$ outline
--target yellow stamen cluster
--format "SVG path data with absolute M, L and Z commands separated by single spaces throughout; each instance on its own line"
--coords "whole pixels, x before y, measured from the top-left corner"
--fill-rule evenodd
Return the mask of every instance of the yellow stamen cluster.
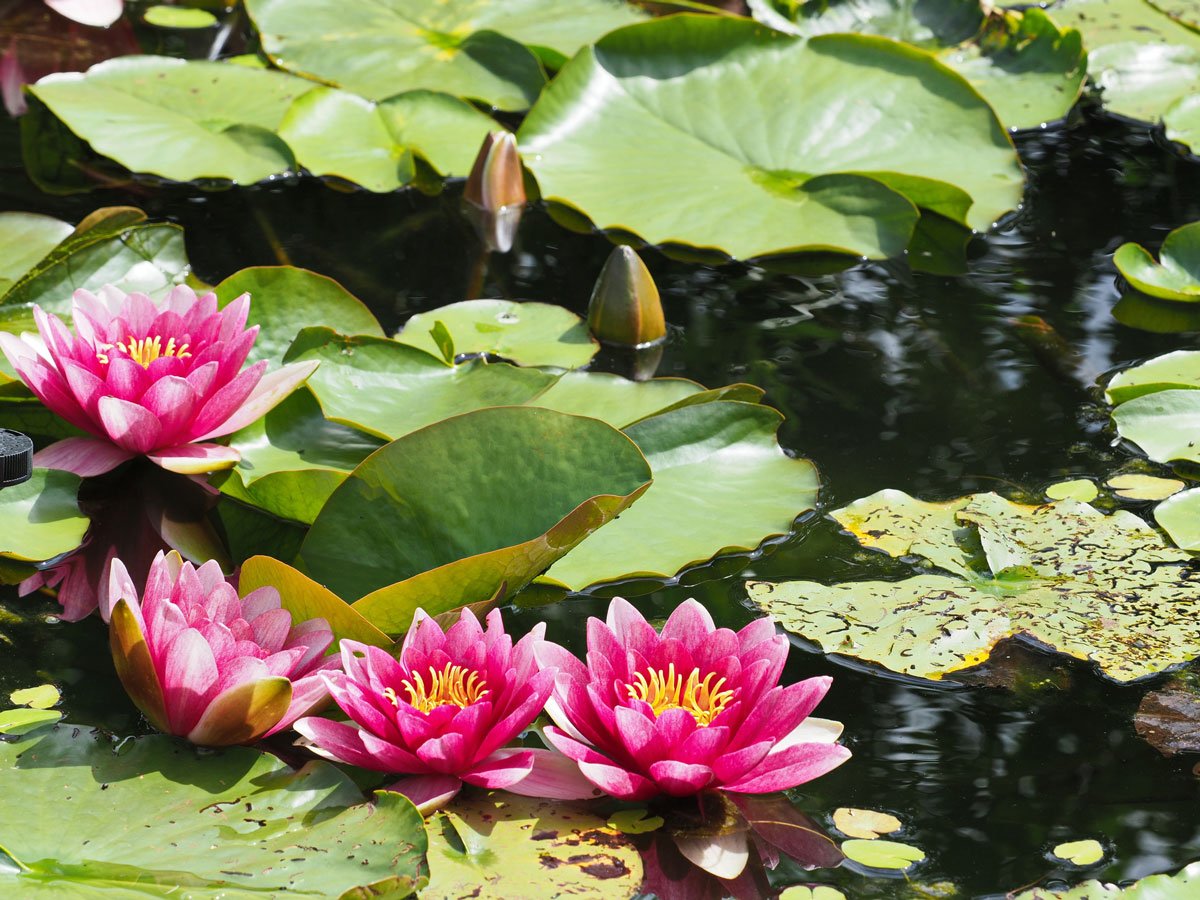
M 694 668 L 686 678 L 681 674 L 677 674 L 672 662 L 665 673 L 659 669 L 650 669 L 648 673 L 639 672 L 634 675 L 632 683 L 626 685 L 629 698 L 644 701 L 650 705 L 656 717 L 669 709 L 684 709 L 692 715 L 699 726 L 708 726 L 733 700 L 734 690 L 722 690 L 727 679 L 719 677 L 714 684 L 715 673 L 710 672 L 701 679 L 699 670 Z
M 401 687 L 408 696 L 408 703 L 423 714 L 443 705 L 452 705 L 463 708 L 479 701 L 488 693 L 485 680 L 477 673 L 462 666 L 447 663 L 440 672 L 431 666 L 428 671 L 428 685 L 420 672 L 412 672 L 409 679 L 402 680 Z M 384 690 L 384 695 L 394 706 L 399 707 L 399 699 L 395 690 L 389 687 Z
M 126 342 L 118 342 L 115 346 L 144 368 L 148 368 L 152 362 L 162 357 L 188 358 L 192 355 L 188 350 L 189 344 L 184 343 L 177 346 L 174 338 L 169 338 L 164 348 L 161 336 L 147 337 L 137 341 L 131 334 Z M 111 345 L 103 345 L 98 349 L 97 357 L 100 362 L 106 364 L 110 361 L 107 351 L 111 349 Z

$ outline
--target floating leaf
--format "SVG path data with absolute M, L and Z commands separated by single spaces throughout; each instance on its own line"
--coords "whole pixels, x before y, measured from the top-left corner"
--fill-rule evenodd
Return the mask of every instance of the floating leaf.
M 62 717 L 62 713 L 56 710 L 29 708 L 0 710 L 0 734 L 11 735 L 24 735 L 59 721 Z M 0 869 L 0 876 L 4 871 Z
M 1184 489 L 1184 482 L 1177 479 L 1165 478 L 1137 473 L 1126 473 L 1110 477 L 1104 484 L 1117 496 L 1125 499 L 1147 501 L 1166 499 Z
M 1153 460 L 1164 463 L 1174 460 L 1188 460 L 1200 463 L 1200 392 L 1193 389 L 1170 389 L 1144 395 L 1120 404 L 1112 411 L 1112 417 L 1121 436 L 1135 443 Z
M 843 807 L 835 810 L 833 814 L 833 823 L 838 830 L 849 837 L 870 840 L 874 839 L 881 835 L 891 833 L 900 829 L 902 824 L 899 819 L 890 814 L 877 811 Z
M 1099 495 L 1099 491 L 1092 479 L 1083 479 L 1074 479 L 1055 483 L 1047 487 L 1044 492 L 1045 496 L 1052 500 L 1072 499 L 1084 502 L 1088 502 L 1094 499 Z
M 727 553 L 753 551 L 766 539 L 789 532 L 797 516 L 814 506 L 818 484 L 815 468 L 808 460 L 789 458 L 778 445 L 775 434 L 783 417 L 772 408 L 741 402 L 718 401 L 674 409 L 643 420 L 626 429 L 650 464 L 654 482 L 646 494 L 617 520 L 591 536 L 549 569 L 542 581 L 577 591 L 599 583 L 636 578 L 667 579 L 685 568 Z
M 1053 890 L 1039 887 L 1014 895 L 1013 900 L 1192 900 L 1200 886 L 1200 861 L 1190 865 L 1173 875 L 1158 874 L 1143 878 L 1124 888 L 1091 880 L 1065 890 Z
M 586 365 L 598 351 L 599 346 L 592 338 L 582 319 L 562 307 L 542 303 L 484 299 L 456 303 L 410 317 L 395 340 L 440 356 L 441 350 L 432 333 L 434 326 L 441 322 L 451 338 L 455 354 L 491 354 L 524 366 L 545 366 L 573 369 Z
M 245 292 L 251 295 L 248 325 L 259 325 L 260 331 L 248 358 L 252 362 L 264 359 L 279 363 L 300 331 L 307 327 L 324 326 L 344 334 L 384 336 L 377 320 L 367 307 L 335 280 L 309 270 L 287 266 L 264 266 L 244 269 L 228 277 L 214 289 L 221 308 Z
M 563 412 L 597 418 L 619 428 L 624 428 L 640 420 L 691 401 L 706 401 L 716 399 L 757 400 L 762 394 L 720 394 L 705 391 L 703 386 L 687 379 L 663 377 L 639 382 L 608 373 L 592 372 L 568 372 L 532 400 L 530 404 Z M 755 391 L 751 386 L 741 385 L 722 390 L 727 391 L 737 387 Z
M 1173 351 L 1144 363 L 1119 372 L 1109 383 L 1106 390 L 1106 397 L 1110 403 L 1116 405 L 1146 394 L 1173 389 L 1200 389 L 1200 351 Z
M 496 125 L 495 121 L 459 98 L 429 91 L 413 91 L 376 103 L 335 88 L 317 87 L 300 97 L 288 110 L 279 127 L 279 134 L 294 151 L 298 163 L 315 176 L 336 176 L 376 192 L 394 191 L 414 181 L 419 173 L 413 156 L 421 156 L 438 174 L 463 177 L 470 171 L 475 149 Z
M 794 632 L 820 644 L 828 652 L 850 655 L 911 676 L 935 679 L 985 661 L 998 641 L 1016 635 L 1067 655 L 1092 661 L 1106 677 L 1122 682 L 1143 678 L 1187 661 L 1200 653 L 1200 624 L 1187 611 L 1198 575 L 1190 556 L 1165 544 L 1159 533 L 1126 510 L 1107 516 L 1085 504 L 1069 500 L 1034 507 L 1015 504 L 989 493 L 957 500 L 953 520 L 962 530 L 958 532 L 905 516 L 906 501 L 920 509 L 920 502 L 888 490 L 854 503 L 865 534 L 879 533 L 876 545 L 895 556 L 908 551 L 952 562 L 956 577 L 926 573 L 898 581 L 861 581 L 828 586 L 811 582 L 749 583 L 751 600 Z M 971 547 L 980 547 L 992 575 L 977 574 L 963 563 L 971 558 Z M 921 532 L 933 547 L 930 553 L 915 542 Z
M 1167 533 L 1175 544 L 1182 549 L 1200 553 L 1200 488 L 1195 488 L 1174 495 L 1157 506 L 1154 512 L 1155 520 Z
M 307 384 L 320 403 L 326 417 L 389 439 L 399 437 L 425 426 L 462 413 L 494 406 L 518 405 L 534 398 L 555 380 L 555 376 L 535 370 L 477 360 L 454 366 L 429 353 L 392 340 L 367 337 L 343 337 L 326 328 L 306 329 L 287 356 L 288 360 L 316 359 L 322 362 Z
M 483 797 L 460 798 L 432 818 L 429 825 L 429 884 L 421 893 L 423 900 L 438 900 L 470 896 L 482 900 L 579 896 L 622 899 L 636 895 L 644 874 L 639 854 L 632 844 L 604 820 L 563 802 L 491 793 Z
M 41 710 L 49 709 L 57 705 L 61 699 L 61 695 L 57 687 L 52 684 L 43 684 L 34 687 L 16 690 L 10 693 L 10 701 L 19 706 L 26 706 Z
M 663 826 L 665 821 L 662 816 L 650 816 L 648 810 L 643 809 L 632 809 L 620 810 L 610 815 L 607 823 L 608 827 L 616 830 L 624 834 L 640 834 L 647 833 L 657 830 Z
M 1090 867 L 1101 861 L 1105 855 L 1104 847 L 1097 841 L 1093 839 L 1088 839 L 1070 842 L 1062 843 L 1052 848 L 1051 852 L 1054 857 L 1080 867 Z
M 355 608 L 384 632 L 395 634 L 405 630 L 417 605 L 432 613 L 491 597 L 503 582 L 512 594 L 631 504 L 650 481 L 650 469 L 633 441 L 600 421 L 534 408 L 495 408 L 460 415 L 404 436 L 367 458 L 332 495 L 311 528 L 300 553 L 304 570 L 345 599 L 362 599 Z
M 219 21 L 212 13 L 204 9 L 162 5 L 155 5 L 147 9 L 143 14 L 143 18 L 146 23 L 160 28 L 179 29 L 204 29 L 218 25 Z
M 1182 97 L 1170 106 L 1163 115 L 1163 122 L 1167 138 L 1182 144 L 1189 148 L 1193 155 L 1197 155 L 1197 150 L 1200 146 L 1200 94 L 1190 94 Z
M 275 132 L 292 101 L 312 88 L 311 83 L 276 71 L 220 63 L 151 56 L 130 56 L 99 63 L 84 73 L 66 73 L 47 76 L 29 90 L 92 149 L 137 173 L 147 173 L 182 182 L 204 179 L 225 179 L 247 185 L 287 171 L 295 166 L 291 150 Z
M 806 250 L 884 257 L 898 254 L 907 246 L 917 219 L 913 204 L 982 230 L 1019 202 L 1023 180 L 1010 140 L 990 109 L 967 83 L 921 51 L 878 37 L 833 34 L 802 40 L 770 31 L 751 21 L 708 16 L 677 15 L 615 31 L 571 59 L 531 111 L 518 135 L 522 153 L 545 198 L 583 213 L 599 228 L 633 232 L 650 243 L 690 245 L 744 258 Z M 796 93 L 777 90 L 783 82 L 821 87 Z
M 73 231 L 72 225 L 49 216 L 20 212 L 0 212 L 0 297 L 17 281 Z
M 34 468 L 31 480 L 6 488 L 0 494 L 0 555 L 26 561 L 40 561 L 54 558 L 79 546 L 90 522 L 79 510 L 77 496 L 81 480 L 77 475 L 63 471 Z
M 1171 756 L 1181 753 L 1200 753 L 1200 694 L 1193 685 L 1181 680 L 1173 680 L 1164 685 L 1162 689 L 1149 692 L 1142 698 L 1134 718 L 1134 726 L 1139 735 L 1166 756 Z
M 1167 235 L 1160 249 L 1158 261 L 1143 247 L 1135 243 L 1125 243 L 1114 253 L 1113 262 L 1124 277 L 1133 287 L 1144 293 L 1161 299 L 1183 301 L 1200 301 L 1200 221 L 1176 228 Z
M 879 839 L 871 840 L 851 839 L 843 842 L 841 848 L 846 857 L 852 861 L 871 868 L 904 871 L 925 858 L 925 853 L 917 848 L 903 843 Z
M 779 894 L 779 900 L 846 900 L 846 896 L 839 889 L 826 885 L 794 885 L 786 888 Z
M 333 897 L 358 889 L 352 896 L 405 896 L 417 886 L 427 844 L 420 815 L 403 796 L 380 792 L 367 804 L 349 778 L 329 763 L 315 762 L 295 772 L 271 755 L 244 748 L 202 754 L 169 736 L 128 738 L 116 753 L 111 739 L 79 727 L 63 725 L 0 744 L 0 790 L 13 808 L 54 809 L 54 815 L 12 817 L 0 831 L 0 844 L 12 866 L 0 866 L 0 892 L 19 897 L 124 897 L 143 893 L 203 897 L 244 897 L 291 893 Z

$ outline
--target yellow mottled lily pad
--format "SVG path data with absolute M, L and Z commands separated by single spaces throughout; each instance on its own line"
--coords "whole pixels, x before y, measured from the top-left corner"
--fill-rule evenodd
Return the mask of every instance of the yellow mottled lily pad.
M 1067 842 L 1056 845 L 1051 852 L 1054 857 L 1080 867 L 1089 867 L 1099 862 L 1104 858 L 1105 852 L 1103 846 L 1097 841 L 1093 839 L 1086 839 L 1077 841 Z
M 852 808 L 838 808 L 833 814 L 833 822 L 839 831 L 851 838 L 870 839 L 899 830 L 902 824 L 899 819 L 890 814 L 871 810 Z
M 1072 499 L 1088 503 L 1099 495 L 1099 491 L 1093 480 L 1083 478 L 1063 481 L 1049 485 L 1044 492 L 1046 497 L 1051 500 Z
M 1104 484 L 1118 496 L 1126 499 L 1151 501 L 1165 499 L 1184 489 L 1184 482 L 1180 480 L 1135 473 L 1113 475 Z

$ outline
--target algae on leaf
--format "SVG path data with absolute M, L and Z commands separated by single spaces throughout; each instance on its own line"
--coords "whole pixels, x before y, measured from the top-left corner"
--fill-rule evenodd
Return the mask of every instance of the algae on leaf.
M 1039 506 L 1021 506 L 993 494 L 975 494 L 921 517 L 908 515 L 929 506 L 896 491 L 884 491 L 832 514 L 865 544 L 894 556 L 916 555 L 953 575 L 928 571 L 896 582 L 866 581 L 827 585 L 811 582 L 749 583 L 750 599 L 792 631 L 819 644 L 826 652 L 848 655 L 908 675 L 935 680 L 985 661 L 998 641 L 1014 636 L 1095 664 L 1104 676 L 1122 683 L 1144 678 L 1200 656 L 1199 569 L 1191 556 L 1168 545 L 1155 529 L 1125 510 L 1107 516 L 1080 501 L 1066 500 Z

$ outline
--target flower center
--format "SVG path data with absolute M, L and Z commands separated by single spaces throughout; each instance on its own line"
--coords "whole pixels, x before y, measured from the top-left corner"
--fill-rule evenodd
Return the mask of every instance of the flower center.
M 401 682 L 401 688 L 408 696 L 408 703 L 421 713 L 427 713 L 440 706 L 453 705 L 462 708 L 480 701 L 488 692 L 485 681 L 479 674 L 464 667 L 447 663 L 440 672 L 431 666 L 428 671 L 428 684 L 420 672 L 414 671 Z M 384 694 L 394 706 L 399 707 L 399 700 L 395 690 L 389 687 L 384 690 Z
M 163 347 L 161 336 L 147 337 L 136 341 L 131 334 L 125 342 L 117 342 L 116 347 L 125 353 L 135 362 L 144 368 L 148 368 L 152 362 L 162 357 L 175 357 L 181 359 L 189 358 L 192 354 L 188 351 L 189 343 L 176 344 L 175 338 L 169 338 Z M 97 357 L 100 362 L 105 364 L 109 362 L 108 350 L 112 349 L 112 345 L 102 345 L 98 348 Z
M 660 669 L 651 669 L 646 673 L 636 672 L 631 683 L 626 685 L 629 698 L 644 701 L 650 705 L 656 717 L 670 709 L 683 709 L 690 713 L 700 726 L 707 726 L 725 709 L 734 697 L 734 689 L 722 690 L 726 678 L 715 679 L 715 673 L 710 672 L 701 679 L 699 669 L 694 668 L 686 677 L 677 673 L 672 662 L 665 673 Z

